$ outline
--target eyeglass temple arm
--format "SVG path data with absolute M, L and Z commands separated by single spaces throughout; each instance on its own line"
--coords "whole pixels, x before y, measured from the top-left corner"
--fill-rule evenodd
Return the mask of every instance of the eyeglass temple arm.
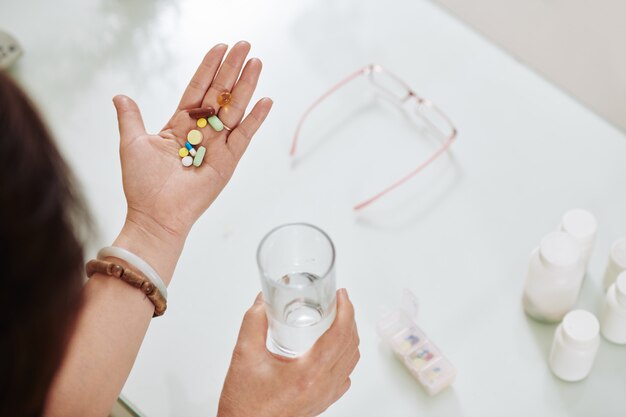
M 368 206 L 407 181 L 414 176 L 431 163 L 449 148 L 456 138 L 457 134 L 457 130 L 449 119 L 445 114 L 440 112 L 453 129 L 451 134 L 447 139 L 445 144 L 437 151 L 415 169 L 380 192 L 370 198 L 359 203 L 353 207 L 353 210 L 358 211 Z M 371 64 L 361 68 L 337 83 L 310 105 L 303 114 L 298 124 L 293 137 L 290 153 L 291 156 L 295 155 L 299 136 L 302 127 L 309 114 L 322 102 L 335 92 L 359 76 L 367 74 L 373 71 L 385 70 L 377 65 Z M 397 79 L 406 86 L 409 96 L 412 95 L 423 101 L 398 77 L 394 74 L 390 73 L 393 77 Z
M 446 141 L 446 143 L 437 151 L 415 169 L 380 192 L 372 197 L 359 203 L 353 207 L 353 211 L 358 211 L 368 206 L 407 181 L 414 176 L 431 163 L 450 147 L 458 134 L 455 128 L 452 133 Z
M 331 95 L 353 80 L 371 71 L 374 65 L 369 65 L 364 67 L 363 67 L 356 71 L 337 83 L 310 105 L 303 114 L 296 128 L 292 141 L 290 156 L 294 156 L 296 152 L 299 135 L 302 127 L 306 119 L 313 110 L 321 103 Z

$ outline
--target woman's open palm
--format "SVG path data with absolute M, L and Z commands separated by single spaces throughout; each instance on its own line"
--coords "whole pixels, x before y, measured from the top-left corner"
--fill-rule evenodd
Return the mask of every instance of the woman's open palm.
M 147 218 L 170 233 L 184 236 L 198 218 L 212 203 L 228 182 L 251 139 L 270 111 L 273 102 L 268 98 L 260 99 L 249 114 L 244 118 L 245 111 L 255 90 L 262 66 L 260 59 L 252 58 L 243 66 L 251 46 L 246 42 L 238 42 L 224 58 L 227 48 L 224 44 L 217 45 L 208 52 L 188 85 L 174 114 L 161 131 L 154 136 L 146 132 L 138 106 L 129 97 L 117 96 L 113 100 L 117 111 L 121 138 L 120 149 L 124 190 L 127 200 L 129 217 Z M 178 154 L 179 149 L 185 145 L 187 133 L 193 129 L 201 130 L 203 138 L 201 145 L 206 148 L 206 154 L 201 167 L 184 167 Z M 209 106 L 215 109 L 219 118 L 231 131 L 225 129 L 218 133 L 208 125 L 203 128 L 197 128 L 195 119 L 189 116 L 188 109 Z M 232 94 L 231 102 L 225 107 L 219 107 L 216 97 L 224 91 Z

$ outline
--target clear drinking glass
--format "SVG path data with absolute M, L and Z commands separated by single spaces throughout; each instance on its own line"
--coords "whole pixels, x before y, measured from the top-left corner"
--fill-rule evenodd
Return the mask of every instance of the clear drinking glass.
M 313 225 L 302 223 L 293 223 L 277 227 L 268 233 L 260 243 L 257 253 L 257 260 L 261 278 L 269 329 L 267 346 L 270 351 L 283 356 L 294 357 L 305 353 L 330 326 L 334 320 L 336 313 L 335 249 L 331 240 L 325 232 Z

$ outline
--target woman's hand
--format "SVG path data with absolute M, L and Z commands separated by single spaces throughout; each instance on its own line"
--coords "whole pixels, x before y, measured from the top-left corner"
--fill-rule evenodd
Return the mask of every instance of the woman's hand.
M 266 117 L 272 105 L 271 99 L 261 99 L 247 117 L 243 117 L 261 71 L 261 61 L 252 58 L 243 66 L 250 47 L 249 43 L 241 42 L 234 46 L 222 63 L 227 45 L 218 45 L 208 52 L 189 84 L 174 115 L 158 135 L 147 134 L 137 105 L 129 97 L 118 96 L 113 99 L 118 115 L 121 140 L 120 149 L 124 189 L 128 205 L 127 221 L 114 245 L 130 250 L 148 262 L 168 284 L 190 228 L 226 185 L 251 138 Z M 107 415 L 127 378 L 154 312 L 154 307 L 143 293 L 121 281 L 96 273 L 84 287 L 82 307 L 62 365 L 49 392 L 45 416 L 96 416 Z M 219 117 L 233 132 L 216 132 L 207 127 L 202 129 L 207 154 L 200 168 L 182 166 L 178 153 L 179 148 L 184 145 L 187 132 L 196 127 L 196 122 L 188 116 L 186 109 L 210 105 L 219 111 Z M 219 109 L 215 98 L 223 91 L 232 91 L 232 101 L 228 107 Z
M 337 292 L 337 315 L 333 324 L 307 353 L 295 359 L 288 359 L 272 355 L 266 348 L 267 320 L 262 295 L 258 296 L 253 306 L 246 312 L 220 399 L 218 417 L 306 417 L 317 416 L 341 397 L 350 387 L 350 376 L 360 357 L 358 346 L 359 338 L 354 317 L 354 309 L 344 288 Z
M 260 59 L 252 58 L 243 66 L 251 46 L 243 41 L 236 44 L 224 59 L 227 48 L 224 44 L 217 45 L 208 52 L 188 85 L 174 114 L 159 134 L 147 134 L 136 102 L 125 96 L 115 96 L 114 103 L 117 111 L 121 138 L 120 149 L 123 183 L 128 206 L 127 220 L 124 229 L 115 243 L 128 249 L 142 252 L 146 258 L 154 258 L 153 252 L 179 254 L 185 239 L 193 224 L 217 197 L 232 176 L 236 166 L 253 136 L 271 110 L 272 102 L 269 98 L 262 98 L 244 119 L 244 113 L 255 90 L 262 66 Z M 185 142 L 187 133 L 193 129 L 200 129 L 203 135 L 202 145 L 208 150 L 201 167 L 183 167 L 178 152 Z M 196 126 L 196 120 L 188 116 L 187 109 L 212 106 L 224 124 L 233 130 L 216 132 L 208 125 L 201 129 Z M 159 267 L 160 259 L 148 259 L 167 282 L 173 270 L 172 260 Z M 225 91 L 232 93 L 232 101 L 227 107 L 219 108 L 216 96 Z

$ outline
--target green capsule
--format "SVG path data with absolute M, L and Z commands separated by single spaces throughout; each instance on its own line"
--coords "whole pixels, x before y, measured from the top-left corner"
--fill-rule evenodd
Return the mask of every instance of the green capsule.
M 221 120 L 215 115 L 208 118 L 208 121 L 211 126 L 215 131 L 219 132 L 223 130 L 224 126 Z
M 200 146 L 197 150 L 194 158 L 193 163 L 194 166 L 199 167 L 202 163 L 206 153 L 206 149 L 204 146 Z

